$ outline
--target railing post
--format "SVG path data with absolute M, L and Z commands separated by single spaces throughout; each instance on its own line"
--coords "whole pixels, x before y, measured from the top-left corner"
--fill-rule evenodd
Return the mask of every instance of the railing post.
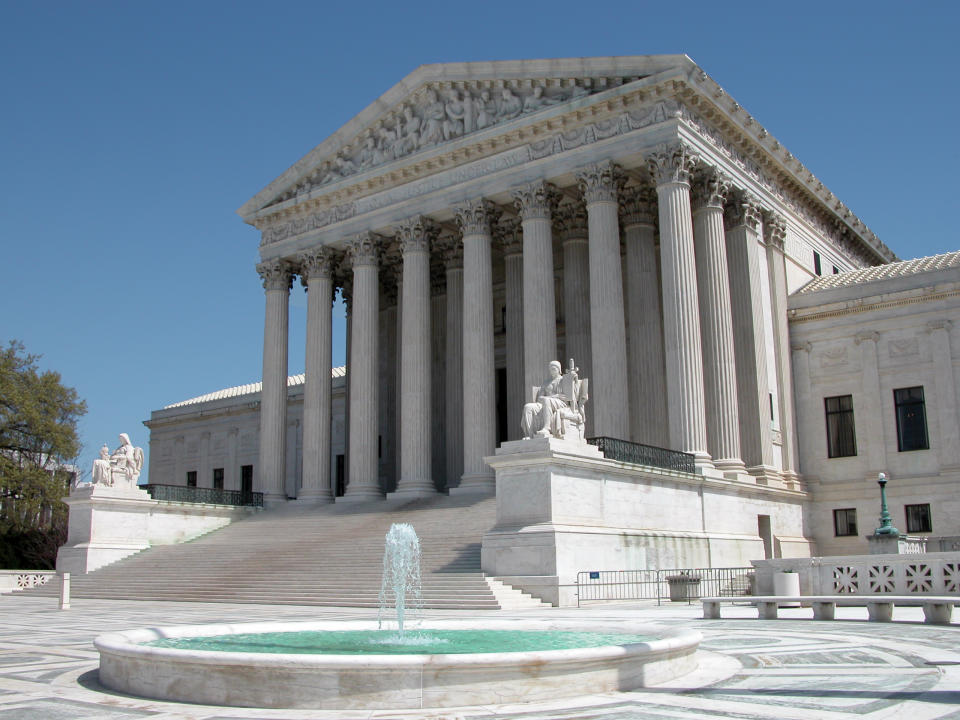
M 59 610 L 66 610 L 70 609 L 70 572 L 63 572 L 61 575 L 61 580 L 59 602 Z

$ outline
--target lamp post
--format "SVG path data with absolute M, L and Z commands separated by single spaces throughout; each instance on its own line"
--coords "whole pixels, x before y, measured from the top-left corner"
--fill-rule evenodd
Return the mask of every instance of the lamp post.
M 885 491 L 887 480 L 885 473 L 881 472 L 878 476 L 878 483 L 880 487 L 881 503 L 880 526 L 875 530 L 874 535 L 879 536 L 899 536 L 899 531 L 893 526 L 891 516 L 888 510 Z

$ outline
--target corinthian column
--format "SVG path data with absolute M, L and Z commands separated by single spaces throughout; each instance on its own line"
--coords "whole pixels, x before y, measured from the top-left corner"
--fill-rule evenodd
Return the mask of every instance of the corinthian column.
M 707 440 L 699 310 L 691 210 L 689 176 L 698 160 L 685 146 L 680 145 L 653 154 L 649 160 L 649 169 L 656 182 L 659 210 L 664 336 L 670 442 L 672 448 L 694 454 L 698 466 L 711 466 Z
M 507 439 L 512 440 L 520 439 L 521 433 L 519 419 L 522 414 L 523 404 L 528 401 L 529 392 L 524 375 L 524 338 L 523 275 L 524 261 L 520 222 L 513 218 L 501 220 L 496 229 L 503 250 L 504 258 L 506 302 L 505 309 L 506 394 L 507 398 Z
M 343 501 L 362 501 L 381 497 L 378 479 L 378 380 L 377 376 L 379 303 L 378 243 L 375 235 L 366 231 L 352 239 L 348 246 L 353 273 L 350 370 L 351 375 L 350 392 L 349 479 Z
M 740 454 L 739 428 L 733 331 L 723 217 L 723 208 L 730 182 L 715 169 L 709 169 L 697 179 L 694 196 L 693 222 L 704 370 L 705 404 L 709 451 L 717 468 L 725 472 L 743 472 L 744 466 Z
M 303 461 L 302 489 L 297 498 L 304 503 L 332 502 L 330 443 L 332 348 L 332 331 L 331 304 L 333 300 L 333 286 L 332 275 L 333 253 L 329 248 L 322 247 L 299 255 L 301 281 L 308 294 L 304 395 L 303 406 Z
M 554 277 L 551 214 L 551 205 L 555 205 L 556 190 L 542 180 L 517 189 L 513 191 L 514 202 L 521 216 L 523 233 L 523 353 L 524 387 L 528 388 L 542 383 L 550 362 L 557 359 L 555 283 Z
M 757 199 L 743 193 L 726 210 L 726 239 L 733 322 L 740 425 L 741 453 L 748 472 L 767 481 L 775 471 L 773 466 L 769 387 L 763 319 L 759 237 L 760 209 Z
M 276 503 L 286 500 L 285 476 L 287 376 L 288 362 L 288 351 L 289 293 L 292 283 L 292 270 L 288 264 L 280 260 L 271 260 L 258 264 L 257 270 L 262 280 L 266 297 L 260 423 L 259 471 L 255 478 L 256 485 L 264 494 L 264 501 Z
M 495 389 L 491 244 L 491 224 L 496 218 L 496 208 L 485 199 L 466 203 L 456 209 L 456 217 L 463 234 L 463 264 L 464 268 L 463 309 L 463 456 L 464 469 L 459 490 L 488 492 L 494 489 L 494 474 L 482 459 L 494 453 L 496 440 Z
M 589 283 L 588 223 L 585 206 L 579 202 L 562 204 L 557 213 L 563 248 L 563 284 L 565 343 L 564 361 L 573 358 L 585 377 L 589 376 L 592 366 L 591 357 Z M 587 404 L 588 412 L 592 414 L 592 405 Z
M 628 369 L 631 415 L 631 441 L 662 447 L 669 445 L 668 428 L 664 420 L 667 416 L 661 308 L 655 238 L 656 195 L 651 186 L 630 188 L 620 195 L 621 221 L 623 225 L 626 250 L 625 278 L 626 312 L 628 347 Z
M 591 401 L 594 407 L 594 435 L 627 439 L 630 433 L 629 421 L 625 323 L 617 196 L 619 181 L 618 171 L 612 163 L 605 162 L 580 170 L 576 176 L 587 206 L 589 241 L 589 282 L 592 360 Z
M 448 489 L 457 486 L 463 471 L 463 400 L 464 396 L 463 381 L 463 247 L 458 238 L 446 238 L 442 245 L 442 252 L 445 266 L 447 291 L 445 373 L 445 463 L 446 485 Z
M 430 338 L 431 317 L 430 298 L 430 221 L 422 216 L 417 216 L 400 224 L 397 230 L 402 256 L 401 336 L 403 348 L 401 358 L 400 385 L 400 471 L 395 495 L 407 497 L 424 497 L 436 494 L 431 472 L 432 455 L 431 390 L 432 372 Z

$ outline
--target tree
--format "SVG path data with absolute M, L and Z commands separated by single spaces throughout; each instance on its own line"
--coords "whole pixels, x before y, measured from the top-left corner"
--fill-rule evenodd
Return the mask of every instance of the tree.
M 78 456 L 81 447 L 76 430 L 77 421 L 87 410 L 75 389 L 62 385 L 60 373 L 49 371 L 40 372 L 37 367 L 38 356 L 26 354 L 24 346 L 15 340 L 0 352 L 0 567 L 25 567 L 36 569 L 54 566 L 56 548 L 65 541 L 67 510 L 62 498 L 69 487 L 70 477 L 67 464 Z

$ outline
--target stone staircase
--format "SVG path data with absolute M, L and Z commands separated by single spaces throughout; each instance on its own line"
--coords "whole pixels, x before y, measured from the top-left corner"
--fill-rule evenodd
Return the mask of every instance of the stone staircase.
M 377 608 L 381 580 L 384 536 L 393 522 L 410 522 L 421 539 L 423 607 L 434 609 L 496 609 L 540 606 L 541 602 L 485 577 L 480 569 L 480 546 L 483 533 L 495 524 L 495 498 L 444 495 L 424 500 L 302 506 L 293 503 L 268 510 L 184 544 L 154 547 L 91 573 L 71 577 L 71 596 L 77 598 L 314 605 Z M 59 583 L 50 583 L 28 592 L 43 595 L 56 595 Z

